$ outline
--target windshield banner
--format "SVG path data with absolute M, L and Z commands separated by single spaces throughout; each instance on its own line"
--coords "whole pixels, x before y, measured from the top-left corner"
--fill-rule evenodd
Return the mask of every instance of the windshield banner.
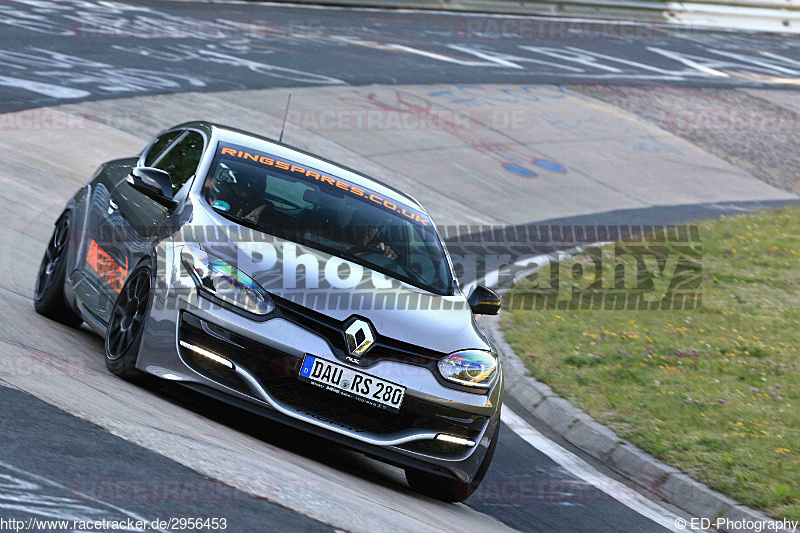
M 252 149 L 225 143 L 218 143 L 218 155 L 225 159 L 230 159 L 242 161 L 257 165 L 263 165 L 279 172 L 288 173 L 295 176 L 302 176 L 311 181 L 316 181 L 322 187 L 334 188 L 344 191 L 365 202 L 372 202 L 393 214 L 405 217 L 409 220 L 427 227 L 430 223 L 425 214 L 395 200 L 384 199 L 375 192 L 341 178 L 331 177 L 306 166 L 301 166 Z

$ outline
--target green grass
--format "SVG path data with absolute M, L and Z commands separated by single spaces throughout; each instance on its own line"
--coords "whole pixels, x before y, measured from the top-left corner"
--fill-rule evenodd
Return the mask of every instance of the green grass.
M 512 310 L 504 313 L 502 324 L 507 340 L 535 376 L 626 439 L 659 458 L 745 504 L 781 518 L 800 519 L 800 355 L 800 327 L 800 209 L 792 208 L 700 223 L 703 252 L 702 307 L 694 310 L 614 311 L 596 310 L 536 311 Z M 525 280 L 514 291 L 525 290 Z

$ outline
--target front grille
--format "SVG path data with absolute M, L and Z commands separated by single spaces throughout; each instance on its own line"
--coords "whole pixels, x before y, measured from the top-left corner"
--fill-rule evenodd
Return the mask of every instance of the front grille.
M 273 301 L 282 317 L 303 327 L 326 339 L 332 350 L 339 359 L 343 359 L 347 354 L 344 332 L 351 321 L 352 317 L 344 321 L 340 321 L 324 314 L 286 299 L 271 295 Z M 424 367 L 433 368 L 445 354 L 434 350 L 384 336 L 375 331 L 375 342 L 368 352 L 360 357 L 359 364 L 364 367 L 368 367 L 380 361 L 391 360 Z
M 188 313 L 183 313 L 180 328 L 180 338 L 223 356 L 253 374 L 272 398 L 282 404 L 303 412 L 312 417 L 330 420 L 358 432 L 384 435 L 410 429 L 446 433 L 473 438 L 484 428 L 487 418 L 440 406 L 408 396 L 404 400 L 400 412 L 396 413 L 355 400 L 301 381 L 297 377 L 303 361 L 299 358 L 282 352 L 204 321 Z M 232 370 L 196 355 L 188 350 L 182 350 L 184 357 L 197 371 L 213 380 L 232 387 L 252 397 L 257 398 Z

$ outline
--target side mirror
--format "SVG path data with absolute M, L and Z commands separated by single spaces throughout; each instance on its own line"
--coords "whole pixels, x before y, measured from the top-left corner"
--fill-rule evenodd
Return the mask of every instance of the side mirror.
M 467 300 L 473 313 L 476 314 L 495 315 L 499 312 L 501 305 L 501 298 L 492 290 L 480 285 L 476 285 L 470 292 Z
M 127 182 L 135 189 L 168 208 L 174 207 L 176 203 L 173 199 L 172 186 L 171 179 L 168 173 L 159 169 L 148 167 L 135 167 L 127 178 Z

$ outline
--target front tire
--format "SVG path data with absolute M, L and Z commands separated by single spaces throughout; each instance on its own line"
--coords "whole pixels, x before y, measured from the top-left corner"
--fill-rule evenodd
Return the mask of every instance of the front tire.
M 483 480 L 492 460 L 499 437 L 500 423 L 498 422 L 486 454 L 477 472 L 472 481 L 465 482 L 436 475 L 410 468 L 405 469 L 406 479 L 411 489 L 419 493 L 442 501 L 454 503 L 464 501 L 472 495 Z
M 141 378 L 143 374 L 135 366 L 145 327 L 151 295 L 151 270 L 146 266 L 140 266 L 131 273 L 122 288 L 114 305 L 105 336 L 105 361 L 107 369 L 114 374 L 125 379 Z
M 64 289 L 66 274 L 66 263 L 68 248 L 70 221 L 70 213 L 65 213 L 57 221 L 40 266 L 34 291 L 34 307 L 39 314 L 72 327 L 77 327 L 82 323 L 82 319 L 67 305 L 64 295 Z

